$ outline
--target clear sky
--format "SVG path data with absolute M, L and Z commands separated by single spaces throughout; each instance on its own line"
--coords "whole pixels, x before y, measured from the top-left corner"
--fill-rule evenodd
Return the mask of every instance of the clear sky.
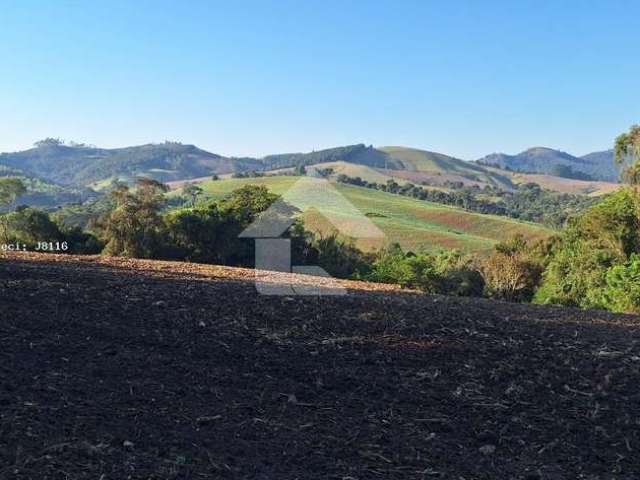
M 610 147 L 615 136 L 640 120 L 640 1 L 364 1 L 137 1 L 91 1 L 85 2 L 0 0 L 0 152 L 25 148 L 40 138 L 51 136 L 109 147 L 175 140 L 225 155 L 258 155 L 290 151 L 304 151 L 354 143 L 414 146 L 472 159 L 497 151 L 515 153 L 531 146 L 548 146 L 579 154 Z

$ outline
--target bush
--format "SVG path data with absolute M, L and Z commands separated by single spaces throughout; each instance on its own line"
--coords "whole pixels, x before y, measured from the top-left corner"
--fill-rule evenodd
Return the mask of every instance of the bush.
M 471 259 L 455 251 L 444 251 L 437 254 L 422 253 L 416 254 L 403 252 L 398 244 L 378 253 L 372 264 L 371 271 L 360 278 L 371 281 L 398 284 L 404 287 L 419 289 L 431 293 L 467 296 L 481 296 L 483 289 L 483 280 L 478 272 L 473 268 Z
M 640 313 L 640 255 L 634 253 L 628 262 L 623 265 L 616 265 L 612 267 L 606 272 L 605 279 L 605 287 L 603 293 L 603 303 L 605 307 L 614 312 L 635 313 Z
M 479 268 L 485 283 L 485 295 L 492 298 L 509 301 L 520 302 L 530 301 L 534 294 L 535 290 L 540 283 L 543 266 L 530 255 L 528 245 L 522 236 L 515 236 L 514 238 L 496 245 L 493 253 L 487 258 L 480 261 Z
M 46 212 L 34 208 L 26 207 L 22 207 L 11 213 L 5 215 L 5 223 L 7 227 L 7 235 L 9 242 L 18 242 L 26 245 L 28 249 L 33 249 L 41 242 L 64 242 L 64 236 L 57 225 L 50 218 Z
M 48 250 L 56 253 L 95 254 L 100 252 L 103 245 L 95 236 L 76 227 L 69 227 L 59 224 L 44 211 L 29 207 L 22 207 L 11 213 L 4 215 L 1 223 L 6 226 L 6 243 L 16 243 L 25 245 L 27 250 L 34 250 L 40 244 L 46 243 L 61 244 L 66 242 L 67 249 L 55 250 Z
M 632 189 L 626 189 L 613 194 L 578 218 L 573 220 L 551 248 L 542 284 L 532 300 L 536 303 L 550 303 L 587 308 L 610 308 L 614 303 L 606 297 L 608 271 L 613 267 L 626 264 L 633 253 L 640 252 L 640 218 L 638 214 L 638 196 Z M 622 308 L 619 303 L 615 308 Z
M 73 227 L 59 226 L 60 230 L 64 238 L 68 245 L 68 249 L 67 253 L 78 254 L 98 254 L 104 249 L 104 243 L 91 233 L 83 231 L 80 227 Z
M 204 263 L 213 263 L 220 260 L 219 236 L 219 227 L 222 222 L 221 214 L 215 203 L 205 207 L 187 208 L 172 211 L 164 217 L 166 236 L 166 244 L 163 250 L 163 256 L 173 259 Z
M 337 233 L 332 233 L 326 236 L 320 235 L 306 235 L 307 247 L 304 262 L 309 265 L 317 265 L 321 267 L 333 277 L 342 278 L 349 278 L 357 274 L 361 274 L 369 269 L 369 262 L 367 256 L 356 247 L 352 240 L 345 240 L 340 238 Z M 304 238 L 299 235 L 298 238 Z
M 461 296 L 482 296 L 484 289 L 484 280 L 479 271 L 475 268 L 473 258 L 467 255 L 464 255 L 455 250 L 451 250 L 441 252 L 434 257 L 435 272 L 441 277 L 437 289 L 437 293 Z
M 618 261 L 617 256 L 607 249 L 599 248 L 591 242 L 573 237 L 565 236 L 553 250 L 551 254 L 551 259 L 543 274 L 543 280 L 533 299 L 533 303 L 546 304 L 555 304 L 588 308 L 604 308 L 602 301 L 602 292 L 605 282 L 605 275 L 608 269 Z
M 252 242 L 238 238 L 241 232 L 274 203 L 278 197 L 270 192 L 263 186 L 247 185 L 233 192 L 230 197 L 193 208 L 185 208 L 170 212 L 163 217 L 164 247 L 158 255 L 167 258 L 205 263 L 213 263 L 244 266 L 253 266 L 254 250 Z
M 523 302 L 530 301 L 539 283 L 542 270 L 541 265 L 529 259 L 523 254 L 507 254 L 495 251 L 491 256 L 481 262 L 480 271 L 485 282 L 485 295 L 491 298 L 516 302 Z

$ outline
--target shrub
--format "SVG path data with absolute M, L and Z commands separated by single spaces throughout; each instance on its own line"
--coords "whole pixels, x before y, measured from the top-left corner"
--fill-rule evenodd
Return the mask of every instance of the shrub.
M 7 226 L 6 235 L 8 243 L 17 243 L 25 245 L 27 250 L 32 250 L 44 243 L 62 244 L 66 242 L 68 248 L 59 250 L 54 249 L 48 251 L 60 253 L 95 254 L 101 251 L 103 244 L 93 235 L 77 227 L 68 227 L 58 223 L 42 210 L 28 207 L 23 207 L 2 217 L 2 224 Z
M 481 262 L 480 271 L 485 282 L 485 295 L 495 299 L 518 302 L 530 301 L 539 282 L 542 271 L 541 265 L 529 259 L 523 254 L 507 254 L 495 251 L 491 256 Z
M 628 262 L 622 265 L 617 265 L 613 266 L 606 272 L 605 279 L 606 284 L 603 292 L 604 306 L 610 310 L 617 312 L 634 313 L 640 313 L 640 255 L 634 253 Z
M 341 239 L 335 232 L 325 236 L 321 235 L 308 235 L 304 236 L 307 240 L 306 257 L 303 262 L 310 265 L 317 265 L 321 267 L 333 277 L 342 278 L 348 278 L 360 273 L 367 271 L 369 267 L 367 256 L 356 247 L 352 240 Z M 298 238 L 302 238 L 299 234 Z
M 586 241 L 574 236 L 566 235 L 552 251 L 550 260 L 543 274 L 542 284 L 535 294 L 532 302 L 542 304 L 556 304 L 586 308 L 604 308 L 602 301 L 602 292 L 605 282 L 605 275 L 608 269 L 618 261 L 618 257 L 608 249 L 600 248 L 593 242 Z
M 638 196 L 632 189 L 624 189 L 610 196 L 581 216 L 572 221 L 551 247 L 541 286 L 532 300 L 536 303 L 551 303 L 588 308 L 611 308 L 612 300 L 606 297 L 608 272 L 613 266 L 626 264 L 632 254 L 640 251 L 640 218 L 638 214 Z
M 485 295 L 496 299 L 519 302 L 530 301 L 534 294 L 536 287 L 539 285 L 543 268 L 541 264 L 532 257 L 527 243 L 522 236 L 516 236 L 511 239 L 497 244 L 492 254 L 487 258 L 480 261 L 479 269 L 485 282 Z
M 26 245 L 28 249 L 32 249 L 36 247 L 39 242 L 61 242 L 65 240 L 64 236 L 56 224 L 52 221 L 47 213 L 38 209 L 27 207 L 21 207 L 14 212 L 7 214 L 5 217 L 7 228 L 7 236 L 10 242 L 18 242 Z
M 480 274 L 473 268 L 471 258 L 465 256 L 456 251 L 444 251 L 437 254 L 422 253 L 416 254 L 403 252 L 398 244 L 379 252 L 373 262 L 371 271 L 361 278 L 371 281 L 390 283 L 395 283 L 405 287 L 420 289 L 430 293 L 471 296 L 478 296 L 482 294 L 484 284 Z

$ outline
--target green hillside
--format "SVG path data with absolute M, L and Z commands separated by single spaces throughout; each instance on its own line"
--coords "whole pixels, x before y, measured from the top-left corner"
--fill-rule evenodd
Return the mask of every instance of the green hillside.
M 396 146 L 374 148 L 363 145 L 355 145 L 347 147 L 343 147 L 304 154 L 290 154 L 264 157 L 266 170 L 289 167 L 295 165 L 314 165 L 341 162 L 369 167 L 368 171 L 364 175 L 370 177 L 374 171 L 384 175 L 416 183 L 427 182 L 431 184 L 444 184 L 448 182 L 459 182 L 469 185 L 490 185 L 509 190 L 513 185 L 507 176 L 492 172 L 479 165 L 439 153 L 411 148 Z
M 17 169 L 0 165 L 0 177 L 12 177 L 19 178 L 24 184 L 26 188 L 26 193 L 16 199 L 15 205 L 25 205 L 42 208 L 54 208 L 64 205 L 81 203 L 99 196 L 96 192 L 86 188 L 68 186 L 56 184 L 26 173 Z
M 470 163 L 439 153 L 399 146 L 378 147 L 377 149 L 385 153 L 392 162 L 402 169 L 413 171 L 453 173 L 458 173 L 472 175 L 486 175 L 487 172 L 482 168 Z
M 228 158 L 202 150 L 192 145 L 170 142 L 112 149 L 106 149 L 80 144 L 65 144 L 56 139 L 48 139 L 37 143 L 34 148 L 19 152 L 0 154 L 0 165 L 12 168 L 17 168 L 27 173 L 55 183 L 80 186 L 85 186 L 101 181 L 114 179 L 129 181 L 139 176 L 151 177 L 161 181 L 167 181 L 201 177 L 224 173 L 262 169 L 262 163 L 255 159 Z
M 390 146 L 377 149 L 387 155 L 393 169 L 419 173 L 435 175 L 435 181 L 440 177 L 442 181 L 458 181 L 471 184 L 486 184 L 508 189 L 513 187 L 508 177 L 491 172 L 480 166 L 472 163 L 439 153 L 405 147 Z M 420 181 L 420 175 L 414 175 L 414 178 L 407 176 L 408 180 Z
M 307 168 L 307 171 L 332 171 L 330 177 L 334 177 L 341 174 L 351 177 L 359 177 L 366 182 L 385 184 L 389 179 L 394 179 L 400 184 L 408 182 L 407 181 L 393 175 L 391 170 L 387 171 L 381 169 L 377 169 L 364 165 L 341 161 L 332 162 L 317 164 Z
M 331 184 L 356 207 L 367 216 L 386 234 L 385 241 L 360 241 L 358 246 L 368 249 L 380 247 L 385 244 L 397 242 L 406 248 L 414 250 L 421 248 L 429 250 L 436 250 L 442 247 L 458 249 L 469 252 L 482 252 L 490 250 L 497 241 L 508 239 L 518 233 L 535 240 L 549 236 L 553 231 L 539 225 L 517 221 L 509 218 L 490 215 L 484 215 L 375 190 L 342 184 Z M 200 184 L 206 195 L 215 198 L 222 198 L 241 186 L 248 184 L 265 185 L 276 194 L 282 194 L 294 185 L 302 177 L 284 176 L 243 179 L 230 179 L 207 182 Z M 305 220 L 310 228 L 325 232 L 331 228 L 319 214 L 310 211 L 305 214 Z

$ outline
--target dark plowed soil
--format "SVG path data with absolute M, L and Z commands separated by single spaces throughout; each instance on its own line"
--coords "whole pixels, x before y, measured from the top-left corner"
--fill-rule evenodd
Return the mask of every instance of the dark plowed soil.
M 629 479 L 640 478 L 640 334 L 635 317 L 426 295 L 348 282 L 349 295 L 338 298 L 257 296 L 250 271 L 164 263 L 87 259 L 59 256 L 18 255 L 0 258 L 0 478 L 65 479 L 316 479 Z

